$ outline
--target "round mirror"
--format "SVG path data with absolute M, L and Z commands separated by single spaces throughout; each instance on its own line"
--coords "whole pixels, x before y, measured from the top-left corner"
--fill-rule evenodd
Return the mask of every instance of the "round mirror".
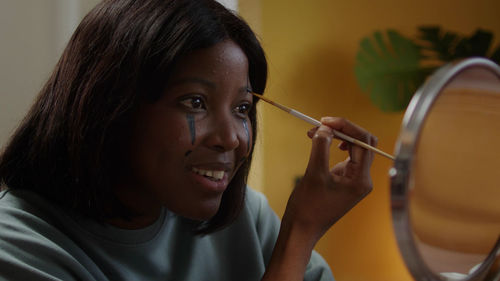
M 499 280 L 500 276 L 497 266 L 500 258 L 500 71 L 499 66 L 486 59 L 472 58 L 442 67 L 416 92 L 405 114 L 395 153 L 396 159 L 391 170 L 391 197 L 393 220 L 398 243 L 404 260 L 415 280 Z

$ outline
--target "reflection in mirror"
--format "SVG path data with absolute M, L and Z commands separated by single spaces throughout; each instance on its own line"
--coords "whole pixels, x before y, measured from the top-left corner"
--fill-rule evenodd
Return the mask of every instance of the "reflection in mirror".
M 410 232 L 408 240 L 413 241 L 414 245 L 400 247 L 412 274 L 419 280 L 428 273 L 435 278 L 421 280 L 482 280 L 477 276 L 485 276 L 473 271 L 479 268 L 494 248 L 500 236 L 500 72 L 495 64 L 493 69 L 480 63 L 476 65 L 472 63 L 459 71 L 453 68 L 447 72 L 442 72 L 433 76 L 434 84 L 440 89 L 425 88 L 418 98 L 421 99 L 419 106 L 411 109 L 413 117 L 420 114 L 416 124 L 409 125 L 411 119 L 405 115 L 407 127 L 417 128 L 410 135 L 411 151 L 406 171 L 403 181 L 406 190 L 407 226 Z M 425 91 L 435 91 L 430 100 L 422 101 L 427 98 Z M 404 150 L 404 138 L 400 138 L 400 149 Z M 408 134 L 403 123 L 402 135 Z M 393 181 L 393 189 L 398 186 Z M 408 249 L 416 250 L 412 254 Z M 497 251 L 497 262 L 500 257 Z M 451 76 L 449 71 L 455 71 Z M 395 210 L 393 200 L 393 215 Z
M 493 247 L 500 233 L 500 79 L 494 74 L 483 67 L 467 69 L 455 77 L 441 92 L 435 101 L 425 120 L 418 140 L 413 169 L 410 175 L 410 219 L 419 251 L 429 268 L 435 272 L 468 274 L 472 268 L 483 261 Z

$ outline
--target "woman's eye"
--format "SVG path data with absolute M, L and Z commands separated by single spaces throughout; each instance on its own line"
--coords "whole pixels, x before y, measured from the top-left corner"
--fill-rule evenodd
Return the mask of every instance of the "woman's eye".
M 195 96 L 196 97 L 189 97 L 180 101 L 181 104 L 186 107 L 193 110 L 205 110 L 206 108 L 203 98 Z
M 242 104 L 236 107 L 235 112 L 236 110 L 236 113 L 247 116 L 250 111 L 252 107 L 252 105 L 248 103 L 244 103 L 246 104 Z

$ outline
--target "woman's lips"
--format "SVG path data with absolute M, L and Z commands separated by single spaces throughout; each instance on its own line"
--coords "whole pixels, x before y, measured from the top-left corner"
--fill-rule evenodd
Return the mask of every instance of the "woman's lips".
M 215 181 L 219 181 L 220 180 L 224 177 L 225 171 L 217 170 L 210 170 L 193 167 L 192 170 L 194 172 L 200 175 L 205 176 Z
M 204 190 L 212 192 L 221 192 L 225 191 L 229 181 L 229 176 L 232 170 L 232 163 L 211 163 L 209 164 L 204 164 L 194 165 L 189 168 L 192 176 L 196 183 L 200 184 Z

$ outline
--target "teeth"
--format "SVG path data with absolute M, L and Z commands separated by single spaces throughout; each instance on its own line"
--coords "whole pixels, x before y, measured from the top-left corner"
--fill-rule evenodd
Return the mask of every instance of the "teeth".
M 224 176 L 224 171 L 206 170 L 195 168 L 193 167 L 192 171 L 203 176 L 209 177 L 213 178 L 217 180 L 221 180 Z

